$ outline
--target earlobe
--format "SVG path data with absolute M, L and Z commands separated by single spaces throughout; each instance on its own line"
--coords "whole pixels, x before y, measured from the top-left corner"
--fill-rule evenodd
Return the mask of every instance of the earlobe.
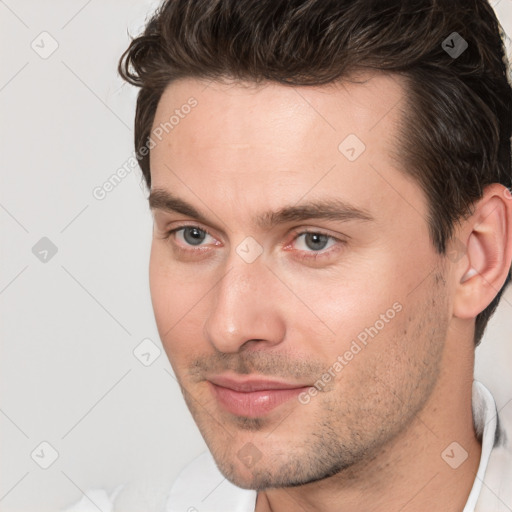
M 493 184 L 486 187 L 483 197 L 476 205 L 473 215 L 464 222 L 463 232 L 467 233 L 466 257 L 460 261 L 457 272 L 460 276 L 454 298 L 453 311 L 454 316 L 467 319 L 474 318 L 489 305 L 502 287 L 510 270 L 512 255 L 512 202 L 504 192 L 507 188 L 498 184 Z

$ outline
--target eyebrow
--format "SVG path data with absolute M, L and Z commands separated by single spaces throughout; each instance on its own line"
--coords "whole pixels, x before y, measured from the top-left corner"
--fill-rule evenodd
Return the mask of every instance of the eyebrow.
M 310 219 L 320 219 L 342 221 L 358 220 L 368 222 L 375 220 L 369 211 L 358 208 L 338 198 L 326 198 L 317 201 L 304 203 L 297 205 L 285 206 L 276 211 L 270 211 L 260 214 L 253 220 L 255 226 L 262 230 L 269 230 L 278 225 L 296 221 L 302 221 Z M 195 219 L 202 223 L 208 224 L 209 220 L 191 204 L 163 189 L 153 189 L 148 197 L 150 210 L 162 210 L 168 212 L 176 212 Z

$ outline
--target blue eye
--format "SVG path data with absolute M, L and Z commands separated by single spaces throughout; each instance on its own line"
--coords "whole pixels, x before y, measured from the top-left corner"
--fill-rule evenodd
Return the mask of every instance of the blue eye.
M 183 233 L 183 237 L 186 242 L 192 245 L 200 245 L 207 235 L 206 231 L 202 230 L 197 227 L 191 226 L 187 226 L 180 229 Z
M 329 239 L 333 239 L 333 237 L 320 233 L 312 232 L 304 232 L 299 234 L 294 240 L 297 240 L 304 235 L 304 240 L 306 247 L 314 251 L 318 251 L 324 249 Z

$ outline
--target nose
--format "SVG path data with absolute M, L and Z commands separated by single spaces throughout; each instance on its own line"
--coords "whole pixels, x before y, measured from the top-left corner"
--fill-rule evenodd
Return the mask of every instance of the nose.
M 285 336 L 285 324 L 280 304 L 284 304 L 281 295 L 283 286 L 276 277 L 266 266 L 261 257 L 253 263 L 246 263 L 235 253 L 227 268 L 227 272 L 214 289 L 212 296 L 211 310 L 204 327 L 206 339 L 218 350 L 225 353 L 236 353 L 242 348 L 246 349 L 252 346 L 267 347 L 272 347 L 282 342 Z

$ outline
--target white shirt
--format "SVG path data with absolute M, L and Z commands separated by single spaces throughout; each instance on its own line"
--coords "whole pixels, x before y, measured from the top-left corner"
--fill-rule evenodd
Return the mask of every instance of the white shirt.
M 474 380 L 472 394 L 473 418 L 478 438 L 482 441 L 481 458 L 474 483 L 465 506 L 462 512 L 512 512 L 512 400 L 498 413 L 495 402 L 488 388 Z M 146 512 L 254 512 L 257 493 L 253 490 L 242 489 L 229 482 L 219 471 L 210 452 L 205 452 L 191 462 L 180 474 L 166 494 L 165 507 L 152 510 L 145 509 Z M 109 497 L 105 491 L 95 490 L 86 491 L 89 496 L 93 494 L 102 501 L 104 512 L 117 512 L 116 506 L 120 498 L 115 497 L 123 490 L 121 485 Z M 62 512 L 97 512 L 97 508 L 84 496 L 81 501 Z M 163 489 L 153 489 L 146 492 L 161 493 Z

